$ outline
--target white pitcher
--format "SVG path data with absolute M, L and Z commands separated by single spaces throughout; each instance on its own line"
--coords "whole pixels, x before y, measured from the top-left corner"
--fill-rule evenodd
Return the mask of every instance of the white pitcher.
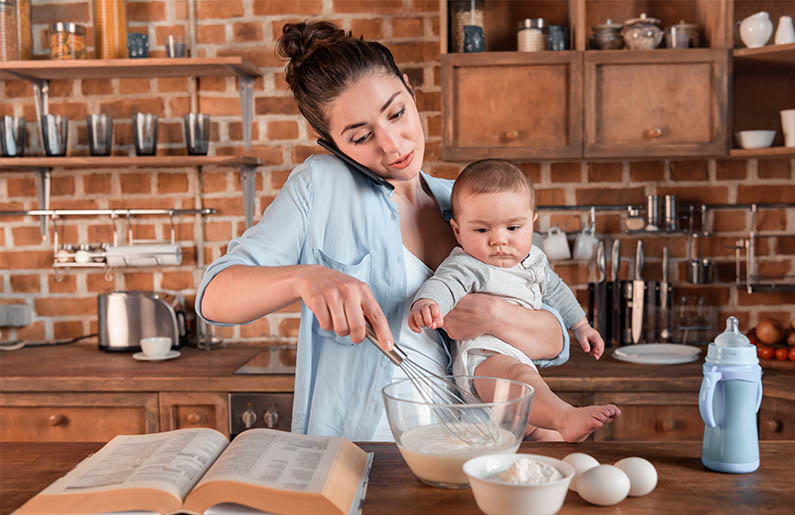
M 764 46 L 769 40 L 773 33 L 773 25 L 768 13 L 764 11 L 760 11 L 742 20 L 739 31 L 741 39 L 748 48 L 756 48 Z

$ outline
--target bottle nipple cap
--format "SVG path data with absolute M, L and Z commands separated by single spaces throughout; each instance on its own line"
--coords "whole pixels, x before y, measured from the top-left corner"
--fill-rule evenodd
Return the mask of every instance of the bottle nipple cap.
M 730 316 L 726 322 L 726 328 L 724 332 L 717 336 L 714 343 L 719 347 L 743 347 L 751 344 L 748 338 L 739 331 L 739 321 L 735 316 Z

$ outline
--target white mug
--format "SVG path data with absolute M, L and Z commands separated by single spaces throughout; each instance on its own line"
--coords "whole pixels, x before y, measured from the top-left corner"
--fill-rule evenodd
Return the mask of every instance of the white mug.
M 167 355 L 172 345 L 172 341 L 170 337 L 146 337 L 140 339 L 141 349 L 146 356 L 152 358 L 161 358 Z
M 778 26 L 775 34 L 774 43 L 777 45 L 795 43 L 795 27 L 793 27 L 793 21 L 791 16 L 781 16 L 779 19 Z
M 543 249 L 549 260 L 553 261 L 558 260 L 570 259 L 571 256 L 569 247 L 565 232 L 562 231 L 556 226 L 549 229 L 547 236 L 544 240 Z
M 594 257 L 598 241 L 594 234 L 594 229 L 591 227 L 585 227 L 577 236 L 575 240 L 573 254 L 573 259 L 584 260 L 590 260 Z
M 784 138 L 784 147 L 795 147 L 795 109 L 787 109 L 780 112 L 782 126 Z

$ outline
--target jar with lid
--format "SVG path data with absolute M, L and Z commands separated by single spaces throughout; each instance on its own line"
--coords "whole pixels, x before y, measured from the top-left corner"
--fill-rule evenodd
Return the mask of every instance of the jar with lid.
M 484 0 L 451 0 L 451 28 L 452 50 L 456 52 L 481 52 L 485 50 L 484 15 Z
M 59 22 L 52 25 L 50 29 L 50 58 L 58 60 L 84 59 L 86 50 L 86 30 L 84 26 L 73 23 L 67 23 Z
M 626 46 L 632 50 L 651 50 L 657 48 L 661 42 L 663 37 L 663 32 L 659 26 L 662 21 L 656 18 L 647 17 L 646 13 L 641 13 L 640 17 L 631 19 L 625 21 L 622 33 Z
M 544 26 L 544 22 L 543 18 L 526 18 L 519 23 L 517 34 L 517 50 L 521 52 L 527 52 L 540 51 L 546 49 L 546 36 L 543 31 Z
M 557 25 L 553 24 L 548 27 L 549 30 L 547 50 L 558 51 L 567 50 L 569 46 L 569 28 L 564 25 Z
M 621 32 L 623 25 L 615 23 L 608 18 L 605 23 L 592 26 L 593 34 L 590 39 L 590 44 L 591 48 L 603 50 L 612 50 L 624 48 L 624 41 Z
M 0 0 L 0 61 L 10 61 L 19 59 L 19 52 L 16 11 L 17 7 L 15 1 L 10 1 Z

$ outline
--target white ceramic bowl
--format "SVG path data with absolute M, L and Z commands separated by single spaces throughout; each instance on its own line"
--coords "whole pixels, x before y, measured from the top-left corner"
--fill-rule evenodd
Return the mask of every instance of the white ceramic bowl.
M 462 466 L 468 478 L 478 507 L 487 515 L 555 514 L 560 510 L 565 500 L 570 483 L 575 473 L 574 467 L 558 459 L 545 456 L 530 454 L 493 454 L 477 457 L 469 460 Z M 489 478 L 507 470 L 520 457 L 526 457 L 551 466 L 559 470 L 564 477 L 558 480 L 539 484 L 510 484 Z
M 172 345 L 171 337 L 145 337 L 140 340 L 141 349 L 147 357 L 163 357 L 168 353 Z
M 766 148 L 770 147 L 776 134 L 776 130 L 745 130 L 741 131 L 735 132 L 735 137 L 738 145 L 744 149 Z

